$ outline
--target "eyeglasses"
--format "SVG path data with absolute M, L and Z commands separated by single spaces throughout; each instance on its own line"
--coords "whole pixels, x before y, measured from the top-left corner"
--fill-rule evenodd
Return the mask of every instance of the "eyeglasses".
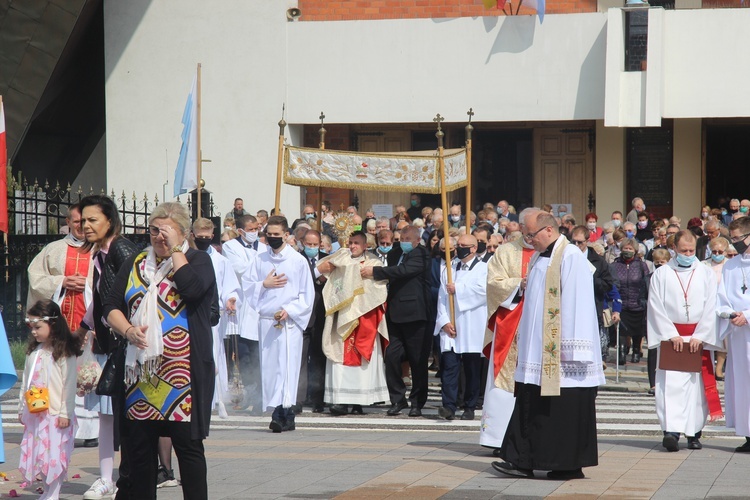
M 530 241 L 542 231 L 550 227 L 551 226 L 545 226 L 532 233 L 525 234 L 523 237 L 525 241 Z
M 40 322 L 48 322 L 52 319 L 56 319 L 58 317 L 56 316 L 45 316 L 37 318 L 32 318 L 26 317 L 24 322 L 28 325 L 32 326 L 36 325 Z
M 149 233 L 150 235 L 155 237 L 159 235 L 161 230 L 160 229 L 160 228 L 156 226 L 150 225 L 148 228 Z
M 750 236 L 750 233 L 746 233 L 746 234 L 740 236 L 734 237 L 731 238 L 732 243 L 736 243 L 741 241 L 745 239 L 749 236 Z
M 714 255 L 722 255 L 726 252 L 722 250 L 713 250 L 711 253 Z
M 572 240 L 571 242 L 576 245 L 580 247 L 588 245 L 586 241 L 578 240 Z

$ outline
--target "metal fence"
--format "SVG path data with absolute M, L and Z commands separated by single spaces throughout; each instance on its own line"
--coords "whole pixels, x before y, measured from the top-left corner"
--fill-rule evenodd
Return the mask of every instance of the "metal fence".
M 36 180 L 32 183 L 19 174 L 17 178 L 9 179 L 8 194 L 9 216 L 9 232 L 7 236 L 7 246 L 3 241 L 0 257 L 0 309 L 9 338 L 26 337 L 28 330 L 24 324 L 28 286 L 27 267 L 45 245 L 64 237 L 62 230 L 65 225 L 69 207 L 88 195 L 105 194 L 104 189 L 96 190 L 91 186 L 86 192 L 81 185 L 74 189 L 69 183 L 64 187 L 57 182 L 53 185 L 46 181 L 41 186 Z M 149 214 L 159 203 L 158 196 L 154 196 L 152 202 L 145 193 L 142 198 L 133 193 L 129 198 L 123 191 L 119 198 L 113 189 L 109 195 L 117 204 L 123 226 L 123 235 L 144 249 L 150 242 L 146 230 Z M 192 213 L 194 195 L 187 197 L 188 208 Z M 209 199 L 207 204 L 213 212 L 213 202 Z

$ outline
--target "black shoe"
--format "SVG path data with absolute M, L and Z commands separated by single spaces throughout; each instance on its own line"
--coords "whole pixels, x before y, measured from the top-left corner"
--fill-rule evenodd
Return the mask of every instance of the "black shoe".
M 442 407 L 438 408 L 438 414 L 441 419 L 448 420 L 453 420 L 455 416 L 455 412 L 452 410 L 446 407 Z
M 428 368 L 428 371 L 438 371 L 439 369 L 439 365 L 433 362 Z
M 401 401 L 401 402 L 393 404 L 389 410 L 387 411 L 387 415 L 390 416 L 395 416 L 400 414 L 402 410 L 408 407 L 409 406 L 407 402 L 405 401 Z
M 281 421 L 277 420 L 272 420 L 270 424 L 269 425 L 269 429 L 273 431 L 273 433 L 281 433 L 283 429 L 284 424 Z
M 422 415 L 421 409 L 417 406 L 413 405 L 410 410 L 408 416 L 411 417 L 421 417 Z
M 355 414 L 364 415 L 364 413 L 363 409 L 361 405 L 352 405 L 351 414 Z
M 286 421 L 282 427 L 282 431 L 294 431 L 296 428 L 295 422 L 293 421 Z
M 475 414 L 474 410 L 469 409 L 465 409 L 460 418 L 462 420 L 474 420 L 475 416 Z
M 492 450 L 492 455 L 496 457 L 500 457 L 501 451 L 501 449 L 500 448 L 496 448 Z
M 335 404 L 336 405 L 332 405 L 329 409 L 330 414 L 336 416 L 340 416 L 347 415 L 348 413 L 348 407 L 347 405 Z
M 84 440 L 83 445 L 83 447 L 89 448 L 94 447 L 98 447 L 98 438 L 94 438 L 92 439 L 88 439 Z
M 742 445 L 736 448 L 735 447 L 735 452 L 740 453 L 750 453 L 750 439 L 746 438 L 746 442 Z
M 655 394 L 655 388 L 651 388 L 647 391 L 649 395 L 654 396 Z
M 687 440 L 688 443 L 687 448 L 691 450 L 699 450 L 703 448 L 699 438 L 695 437 L 688 437 Z
M 318 405 L 313 405 L 312 412 L 315 413 L 324 413 L 325 409 L 325 406 L 322 404 L 316 404 Z
M 559 480 L 564 480 L 581 479 L 586 478 L 581 468 L 580 469 L 561 471 L 549 471 L 547 474 L 548 479 Z
M 298 415 L 302 413 L 303 409 L 301 404 L 291 405 L 291 409 L 295 415 Z
M 493 468 L 497 471 L 501 473 L 512 477 L 521 478 L 534 478 L 533 470 L 519 468 L 512 464 L 508 462 L 500 462 L 496 461 L 491 464 Z
M 639 353 L 634 353 L 632 357 L 633 364 L 634 363 L 639 363 L 642 357 L 643 356 Z
M 663 439 L 663 447 L 669 452 L 677 452 L 679 449 L 678 438 L 671 434 L 666 434 Z

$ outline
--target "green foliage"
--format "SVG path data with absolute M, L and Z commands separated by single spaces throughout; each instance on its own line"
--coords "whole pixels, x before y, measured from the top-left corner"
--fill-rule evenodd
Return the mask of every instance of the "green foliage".
M 23 370 L 25 362 L 27 344 L 26 340 L 16 339 L 9 342 L 11 354 L 16 370 Z

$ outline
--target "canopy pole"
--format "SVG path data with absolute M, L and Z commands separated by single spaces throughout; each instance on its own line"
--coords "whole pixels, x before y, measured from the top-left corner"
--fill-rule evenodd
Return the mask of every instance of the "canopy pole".
M 322 110 L 319 118 L 321 123 L 319 131 L 320 138 L 319 147 L 320 150 L 325 150 L 325 135 L 327 131 L 324 127 L 324 123 L 325 115 Z M 322 187 L 318 185 L 317 189 L 318 209 L 322 207 L 323 202 Z M 322 223 L 322 212 L 318 218 L 318 230 L 322 232 L 323 227 Z
M 202 161 L 201 138 L 201 63 L 197 63 L 197 83 L 196 87 L 197 95 L 196 101 L 197 105 L 196 114 L 196 125 L 197 147 L 198 156 L 197 160 L 197 217 L 202 218 L 202 191 L 203 187 L 202 176 Z
M 436 135 L 438 142 L 438 152 L 441 192 L 441 200 L 443 212 L 443 227 L 445 243 L 445 257 L 447 277 L 447 283 L 452 285 L 452 265 L 450 255 L 451 246 L 450 242 L 448 216 L 446 216 L 449 212 L 449 208 L 447 203 L 446 180 L 444 157 L 444 147 L 443 142 L 444 134 L 441 128 L 441 123 L 445 119 L 439 114 L 432 120 L 437 123 L 438 129 Z M 451 323 L 455 326 L 455 308 L 454 295 L 448 294 Z
M 466 200 L 467 212 L 466 216 L 467 220 L 466 227 L 467 234 L 471 234 L 471 222 L 472 200 L 472 135 L 473 127 L 471 124 L 472 116 L 474 115 L 473 108 L 470 108 L 467 114 L 469 117 L 469 121 L 465 128 L 466 144 L 467 181 L 466 192 Z
M 274 215 L 278 215 L 280 212 L 280 196 L 282 175 L 284 144 L 284 133 L 286 124 L 284 117 L 285 103 L 282 107 L 282 119 L 278 122 L 279 128 L 278 152 L 276 187 L 275 196 Z

